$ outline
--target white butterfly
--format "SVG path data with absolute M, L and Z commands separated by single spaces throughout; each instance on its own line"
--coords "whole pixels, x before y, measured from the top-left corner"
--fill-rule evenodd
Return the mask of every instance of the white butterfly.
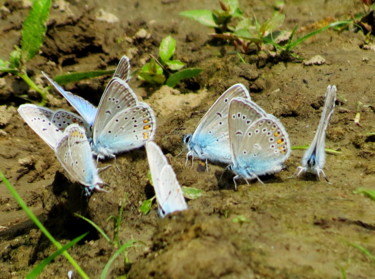
M 203 160 L 207 160 L 229 164 L 232 162 L 229 142 L 228 129 L 228 119 L 227 121 L 230 101 L 236 97 L 242 97 L 250 100 L 250 96 L 248 91 L 244 85 L 240 84 L 235 84 L 225 91 L 216 101 L 202 118 L 198 126 L 192 135 L 187 135 L 184 137 L 184 141 L 188 148 L 187 158 L 189 156 L 196 157 Z
M 166 158 L 160 148 L 156 143 L 150 141 L 146 143 L 146 147 L 147 155 L 154 187 L 157 201 L 158 205 L 158 211 L 160 216 L 162 217 L 173 212 L 178 211 L 186 210 L 187 206 L 186 202 L 184 198 L 182 190 L 178 182 L 175 174 L 172 168 L 169 164 Z
M 302 166 L 298 167 L 297 172 L 297 176 L 304 172 L 309 172 L 317 175 L 320 180 L 321 175 L 328 181 L 323 169 L 325 162 L 325 144 L 326 130 L 331 117 L 334 111 L 335 106 L 336 96 L 337 89 L 335 85 L 328 85 L 325 97 L 325 102 L 323 110 L 318 127 L 313 140 L 309 147 L 305 153 L 302 159 Z

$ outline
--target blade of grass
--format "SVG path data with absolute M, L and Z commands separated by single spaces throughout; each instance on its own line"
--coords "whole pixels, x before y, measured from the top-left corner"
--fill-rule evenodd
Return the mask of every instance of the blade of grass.
M 352 20 L 344 20 L 342 21 L 337 21 L 332 23 L 328 25 L 313 31 L 300 38 L 293 42 L 288 45 L 288 49 L 286 50 L 290 50 L 294 48 L 301 43 L 309 38 L 326 30 L 330 28 L 336 27 L 336 26 L 348 24 L 352 22 Z
M 26 279 L 33 279 L 38 277 L 45 267 L 46 266 L 53 260 L 74 245 L 87 236 L 89 232 L 87 232 L 77 237 L 65 245 L 61 248 L 45 259 L 34 268 L 26 277 Z
M 78 72 L 66 74 L 58 75 L 52 79 L 60 85 L 64 85 L 71 82 L 75 82 L 83 80 L 102 76 L 106 75 L 110 75 L 114 74 L 115 70 L 95 70 L 97 71 Z
M 101 279 L 105 279 L 109 270 L 110 267 L 114 261 L 120 254 L 134 245 L 137 241 L 131 240 L 121 246 L 113 255 L 108 261 L 103 270 L 100 277 Z
M 182 80 L 184 79 L 191 78 L 198 75 L 202 70 L 203 69 L 195 68 L 187 68 L 180 71 L 170 75 L 166 82 L 166 85 L 173 88 L 175 86 Z
M 358 188 L 352 193 L 358 194 L 362 194 L 368 197 L 373 200 L 375 200 L 375 190 L 362 188 Z
M 362 252 L 363 254 L 367 256 L 370 260 L 375 261 L 375 256 L 369 251 L 364 247 L 362 245 L 354 243 L 349 242 L 348 244 Z
M 6 178 L 2 172 L 0 170 L 0 180 L 2 180 L 8 190 L 28 216 L 42 232 L 53 244 L 57 249 L 61 249 L 63 246 L 56 240 L 54 238 L 49 232 L 37 218 L 34 214 L 28 207 L 26 204 L 19 195 L 15 189 L 12 185 Z M 66 259 L 68 260 L 81 276 L 82 278 L 89 279 L 88 275 L 84 272 L 78 264 L 71 256 L 67 251 L 62 252 Z
M 99 226 L 89 219 L 76 213 L 74 215 L 84 220 L 93 226 L 110 244 L 111 242 L 111 241 L 107 234 L 102 230 Z

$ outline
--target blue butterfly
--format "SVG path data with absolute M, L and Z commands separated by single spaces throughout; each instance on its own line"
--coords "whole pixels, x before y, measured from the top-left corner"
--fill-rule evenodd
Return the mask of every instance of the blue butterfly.
M 335 105 L 337 88 L 334 84 L 333 86 L 328 86 L 325 97 L 325 102 L 319 124 L 312 142 L 302 158 L 302 166 L 298 167 L 297 172 L 297 176 L 304 172 L 309 172 L 315 174 L 320 179 L 321 175 L 328 181 L 323 169 L 325 162 L 325 142 L 326 130 L 331 117 L 334 111 Z
M 123 152 L 143 146 L 145 142 L 153 138 L 156 130 L 156 121 L 154 113 L 150 106 L 143 102 L 139 102 L 135 94 L 126 82 L 119 77 L 129 76 L 123 74 L 124 69 L 115 72 L 115 77 L 113 77 L 107 86 L 102 96 L 99 104 L 97 108 L 84 99 L 65 90 L 45 74 L 43 73 L 49 82 L 54 86 L 57 91 L 61 93 L 78 112 L 88 124 L 92 131 L 92 148 L 95 155 L 100 159 L 107 157 L 113 158 L 118 153 Z M 120 63 L 119 67 L 123 68 Z
M 146 148 L 148 160 L 155 192 L 158 205 L 158 211 L 160 216 L 162 217 L 173 212 L 178 211 L 186 210 L 187 206 L 182 190 L 178 182 L 175 174 L 172 168 L 169 164 L 166 158 L 158 145 L 152 141 L 146 142 Z
M 248 91 L 244 85 L 240 84 L 235 84 L 225 91 L 216 101 L 202 118 L 198 126 L 192 135 L 187 135 L 184 137 L 184 141 L 188 148 L 187 157 L 199 158 L 199 159 L 228 164 L 232 162 L 229 143 L 228 130 L 228 121 L 227 119 L 230 101 L 236 97 L 242 97 L 250 100 L 250 96 Z
M 281 171 L 283 162 L 290 156 L 291 147 L 288 135 L 285 129 L 279 120 L 271 114 L 268 114 L 256 104 L 250 100 L 242 98 L 234 98 L 230 103 L 228 119 L 230 148 L 231 152 L 231 163 L 230 168 L 237 175 L 233 178 L 236 186 L 236 179 L 243 177 L 245 180 L 257 178 L 260 182 L 259 176 L 273 173 Z
M 77 124 L 70 124 L 65 130 L 62 138 L 60 139 L 55 148 L 55 154 L 61 164 L 72 180 L 76 181 L 85 186 L 85 190 L 86 196 L 90 196 L 94 190 L 101 191 L 106 191 L 100 187 L 105 184 L 99 176 L 94 160 L 93 160 L 91 148 L 84 129 Z

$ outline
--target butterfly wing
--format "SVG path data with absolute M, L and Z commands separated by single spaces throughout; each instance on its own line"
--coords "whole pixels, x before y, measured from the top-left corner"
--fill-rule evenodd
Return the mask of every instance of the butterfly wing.
M 189 155 L 202 159 L 206 159 L 226 163 L 231 163 L 228 133 L 228 123 L 227 119 L 229 108 L 229 104 L 232 99 L 236 97 L 241 97 L 246 99 L 250 99 L 249 91 L 241 84 L 235 84 L 225 91 L 216 101 L 202 118 L 195 132 L 187 144 L 189 149 Z
M 116 77 L 127 82 L 130 78 L 130 62 L 128 57 L 126 56 L 122 56 L 118 64 L 114 74 L 113 76 L 114 78 Z
M 101 98 L 100 102 L 98 106 L 98 112 L 96 116 L 93 128 L 93 133 L 94 137 L 103 130 L 110 120 L 122 110 L 136 106 L 139 103 L 135 94 L 128 84 L 119 78 L 112 78 L 108 84 Z
M 79 126 L 84 127 L 86 131 L 86 135 L 88 138 L 92 138 L 92 133 L 90 128 L 88 124 L 79 116 L 74 113 L 60 109 L 60 110 L 55 111 L 52 117 L 52 123 L 62 131 L 71 124 L 77 123 Z
M 102 158 L 101 154 L 105 156 L 113 157 L 114 154 L 137 148 L 143 146 L 148 141 L 153 139 L 156 129 L 156 120 L 153 111 L 150 106 L 144 103 L 139 103 L 137 106 L 124 109 L 121 111 L 115 114 L 101 130 L 94 130 L 94 136 L 93 140 L 94 142 L 93 150 Z
M 93 125 L 97 111 L 97 108 L 89 102 L 83 98 L 72 93 L 68 91 L 66 91 L 58 84 L 46 74 L 43 71 L 42 73 L 52 86 L 69 102 L 82 117 L 90 126 Z
M 289 157 L 290 153 L 291 147 L 288 135 L 280 121 L 272 115 L 268 114 L 259 118 L 251 123 L 247 116 L 254 114 L 254 108 L 249 101 L 236 99 L 231 102 L 229 116 L 228 120 L 229 124 L 229 132 L 231 151 L 233 163 L 232 169 L 237 175 L 247 179 L 251 179 L 261 175 L 277 172 L 282 169 L 282 163 Z
M 173 212 L 187 209 L 187 205 L 185 199 L 184 199 L 182 190 L 178 182 L 175 174 L 172 168 L 168 163 L 166 158 L 158 145 L 151 141 L 146 144 L 147 155 L 152 177 L 157 201 L 158 203 L 160 216 L 163 217 L 168 214 Z
M 52 118 L 55 112 L 44 107 L 37 106 L 32 104 L 24 104 L 19 107 L 18 110 L 19 113 L 23 119 L 34 131 L 39 136 L 48 144 L 50 148 L 54 149 L 57 143 L 63 135 L 62 131 L 52 122 Z
M 76 181 L 88 187 L 89 187 L 90 193 L 92 189 L 102 190 L 99 185 L 104 183 L 99 176 L 95 163 L 92 156 L 92 152 L 88 141 L 84 129 L 76 124 L 72 124 L 65 129 L 64 135 L 55 148 L 55 154 L 61 164 L 73 181 Z
M 326 130 L 335 107 L 336 95 L 337 89 L 335 85 L 331 86 L 328 86 L 326 91 L 324 107 L 322 113 L 318 127 L 313 140 L 308 149 L 305 153 L 302 160 L 302 169 L 316 172 L 319 176 L 319 172 L 323 169 L 325 161 L 325 140 Z

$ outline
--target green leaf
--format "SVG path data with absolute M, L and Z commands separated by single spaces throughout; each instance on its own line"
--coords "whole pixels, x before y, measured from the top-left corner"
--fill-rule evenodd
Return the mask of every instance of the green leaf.
M 358 188 L 352 193 L 359 194 L 363 194 L 373 200 L 375 200 L 375 190 L 362 188 Z
M 165 63 L 168 67 L 171 70 L 175 71 L 179 70 L 185 66 L 186 64 L 179 60 L 168 60 L 170 61 L 166 61 Z
M 215 21 L 214 14 L 209 10 L 187 10 L 189 11 L 184 11 L 179 13 L 179 15 L 184 16 L 191 19 L 196 21 L 202 24 L 203 25 L 214 28 L 218 27 L 217 23 Z
M 20 67 L 21 63 L 21 51 L 17 46 L 16 49 L 11 52 L 9 58 L 9 67 L 14 69 L 18 69 Z
M 138 74 L 138 78 L 151 84 L 164 84 L 165 80 L 165 77 L 163 73 L 163 69 L 153 58 L 150 62 L 145 64 L 141 69 Z
M 145 215 L 146 215 L 150 212 L 152 205 L 152 203 L 155 198 L 155 196 L 151 198 L 144 201 L 139 208 L 139 211 Z
M 169 77 L 166 82 L 166 83 L 169 87 L 173 87 L 177 85 L 181 80 L 194 77 L 198 75 L 202 70 L 203 69 L 195 68 L 188 68 L 183 70 L 182 70 L 171 75 Z
M 60 85 L 64 85 L 71 82 L 75 82 L 80 81 L 86 79 L 98 77 L 106 75 L 112 75 L 114 72 L 114 70 L 95 70 L 97 71 L 78 72 L 59 75 L 58 75 L 53 78 L 55 82 L 56 82 Z
M 347 243 L 360 251 L 370 259 L 370 260 L 375 261 L 375 255 L 374 255 L 368 250 L 366 248 L 359 244 L 353 243 Z
M 77 237 L 65 245 L 61 248 L 45 259 L 34 268 L 26 277 L 26 279 L 32 279 L 37 278 L 46 266 L 57 257 L 74 245 L 87 236 L 88 232 L 85 233 Z
M 163 63 L 165 63 L 170 60 L 174 53 L 176 48 L 176 41 L 173 37 L 169 36 L 166 36 L 161 42 L 161 43 L 159 47 L 159 55 Z
M 196 199 L 200 197 L 204 194 L 204 192 L 203 190 L 192 187 L 190 187 L 182 186 L 182 189 L 184 197 L 188 199 L 192 200 Z
M 266 36 L 270 33 L 275 29 L 279 27 L 283 24 L 285 17 L 285 15 L 278 12 L 275 12 L 272 18 L 266 21 L 261 25 L 259 29 L 259 34 L 260 32 L 261 36 Z
M 23 24 L 22 31 L 22 37 L 21 41 L 22 51 L 23 58 L 27 61 L 33 58 L 38 52 L 43 42 L 46 31 L 46 22 L 48 18 L 51 4 L 51 0 L 34 0 L 31 10 Z
M 309 145 L 304 145 L 300 146 L 292 146 L 291 150 L 307 150 L 309 147 Z M 337 155 L 342 153 L 340 151 L 332 150 L 334 149 L 325 148 L 325 152 L 328 154 L 330 154 Z

